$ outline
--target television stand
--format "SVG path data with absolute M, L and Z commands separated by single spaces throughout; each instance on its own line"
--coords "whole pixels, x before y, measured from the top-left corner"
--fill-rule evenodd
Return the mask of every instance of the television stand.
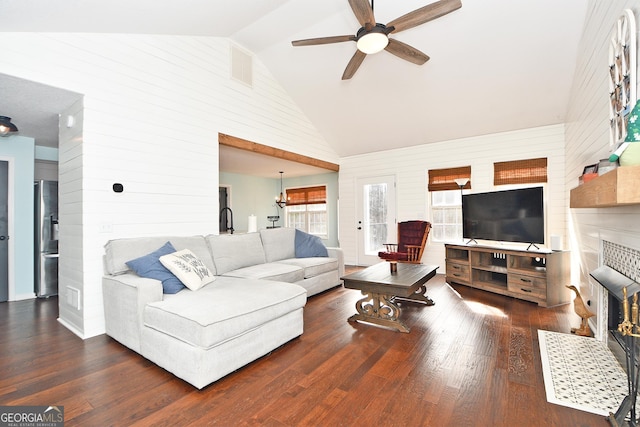
M 570 253 L 566 251 L 556 251 L 552 252 L 514 249 L 503 249 L 498 247 L 460 244 L 446 244 L 446 281 L 528 301 L 534 302 L 543 307 L 550 307 L 570 302 L 572 292 L 565 286 L 570 284 Z
M 534 243 L 530 243 L 528 247 L 527 246 L 527 251 L 533 246 L 536 250 L 540 250 L 540 248 Z

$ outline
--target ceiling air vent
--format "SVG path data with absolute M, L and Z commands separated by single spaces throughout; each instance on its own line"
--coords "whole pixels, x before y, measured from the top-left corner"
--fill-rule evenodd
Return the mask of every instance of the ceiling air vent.
M 231 46 L 231 77 L 235 80 L 252 87 L 252 56 L 244 51 L 234 46 Z

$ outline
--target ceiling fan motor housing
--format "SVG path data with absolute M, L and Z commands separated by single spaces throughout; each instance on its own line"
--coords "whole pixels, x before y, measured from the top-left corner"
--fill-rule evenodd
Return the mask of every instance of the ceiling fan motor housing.
M 376 23 L 376 25 L 367 30 L 366 26 L 359 29 L 356 35 L 357 48 L 362 52 L 368 54 L 376 53 L 382 51 L 389 43 L 387 35 L 391 32 L 384 24 Z

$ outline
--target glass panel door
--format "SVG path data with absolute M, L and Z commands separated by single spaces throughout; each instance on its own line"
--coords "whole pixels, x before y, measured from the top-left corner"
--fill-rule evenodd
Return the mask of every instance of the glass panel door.
M 357 261 L 358 265 L 371 265 L 381 261 L 378 257 L 378 252 L 385 249 L 384 243 L 395 243 L 396 237 L 395 190 L 395 176 L 384 176 L 382 177 L 362 178 L 358 180 L 358 198 L 357 205 L 358 225 L 358 252 Z

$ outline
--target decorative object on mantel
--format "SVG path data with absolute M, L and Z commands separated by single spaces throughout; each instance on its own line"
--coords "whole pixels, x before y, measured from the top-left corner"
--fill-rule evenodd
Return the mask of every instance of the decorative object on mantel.
M 18 128 L 11 122 L 11 118 L 6 116 L 0 116 L 0 136 L 7 136 L 11 133 L 13 133 L 18 132 Z
M 286 198 L 283 192 L 283 180 L 282 182 L 283 176 L 284 171 L 280 171 L 280 193 L 278 197 L 276 197 L 276 204 L 281 208 L 283 208 L 286 204 Z
M 614 25 L 611 36 L 609 51 L 609 74 L 610 78 L 609 85 L 610 111 L 610 146 L 616 148 L 625 141 L 627 126 L 627 118 L 637 98 L 636 94 L 637 74 L 636 58 L 637 52 L 636 47 L 637 43 L 636 38 L 637 33 L 634 12 L 630 9 L 625 9 Z
M 592 179 L 598 176 L 598 168 L 599 164 L 595 164 L 589 165 L 584 168 L 582 174 L 579 178 L 579 183 L 580 185 L 586 182 L 588 182 Z
M 601 159 L 598 164 L 598 176 L 601 176 L 608 172 L 612 171 L 618 167 L 618 162 L 616 161 L 611 161 L 608 159 Z
M 580 293 L 576 287 L 572 285 L 568 285 L 570 286 L 565 286 L 575 292 L 576 296 L 574 300 L 574 309 L 576 313 L 581 319 L 581 324 L 580 328 L 571 328 L 571 332 L 579 336 L 592 337 L 593 334 L 588 324 L 588 319 L 596 315 L 588 309 L 587 306 L 582 298 Z
M 621 166 L 640 165 L 640 100 L 635 105 L 631 113 L 628 118 L 627 133 L 624 141 L 613 154 L 609 157 L 610 162 L 618 160 Z

